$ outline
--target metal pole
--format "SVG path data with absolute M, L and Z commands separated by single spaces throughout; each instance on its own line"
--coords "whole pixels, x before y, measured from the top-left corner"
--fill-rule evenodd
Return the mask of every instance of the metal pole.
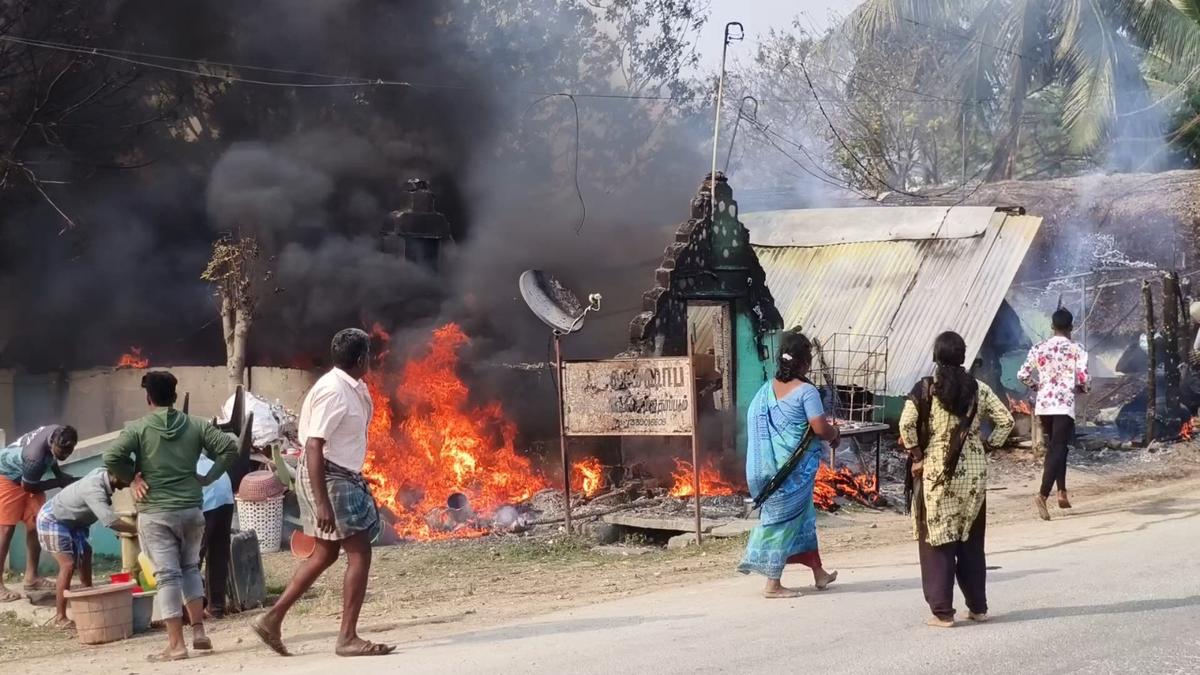
M 710 181 L 710 199 L 711 217 L 715 222 L 716 206 L 715 190 L 718 154 L 718 145 L 721 110 L 723 99 L 723 89 L 726 65 L 727 49 L 732 40 L 741 40 L 743 36 L 743 28 L 740 22 L 728 22 L 725 27 L 721 62 L 716 101 Z M 735 25 L 739 30 L 737 36 L 731 36 L 730 29 Z
M 700 469 L 698 443 L 698 394 L 696 386 L 694 355 L 694 336 L 689 325 L 688 336 L 688 353 L 690 385 L 692 393 L 691 410 L 691 435 L 693 474 L 693 487 L 695 506 L 695 521 L 697 545 L 701 545 L 702 528 Z
M 563 361 L 561 347 L 561 337 L 557 331 L 554 334 L 554 343 L 556 363 L 556 374 L 558 386 L 558 411 L 560 435 L 560 445 L 563 474 L 563 487 L 565 510 L 564 518 L 566 531 L 569 535 L 572 531 L 570 477 L 570 471 L 567 447 L 567 435 L 565 429 Z
M 966 103 L 964 102 L 962 106 L 962 129 L 961 152 L 962 161 L 961 162 L 961 184 L 964 190 L 966 185 L 967 157 L 967 150 L 966 139 L 967 135 L 966 114 Z
M 882 432 L 876 432 L 875 463 L 875 470 L 876 490 L 878 491 L 880 487 L 880 470 L 881 448 L 881 436 Z

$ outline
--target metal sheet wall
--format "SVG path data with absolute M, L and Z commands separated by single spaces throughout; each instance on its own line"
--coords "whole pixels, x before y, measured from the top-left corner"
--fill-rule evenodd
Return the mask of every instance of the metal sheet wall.
M 942 330 L 954 330 L 962 334 L 968 345 L 968 363 L 975 357 L 1003 299 L 1040 226 L 1041 218 L 995 212 L 986 230 L 979 236 L 963 238 L 868 242 L 811 247 L 754 247 L 766 272 L 767 282 L 787 327 L 802 326 L 810 335 L 824 340 L 838 332 L 888 336 L 888 395 L 904 395 L 918 378 L 930 372 L 932 341 Z

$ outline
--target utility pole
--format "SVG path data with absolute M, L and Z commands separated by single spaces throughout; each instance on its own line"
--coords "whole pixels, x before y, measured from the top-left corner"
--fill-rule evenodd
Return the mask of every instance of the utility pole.
M 741 41 L 744 37 L 744 28 L 740 22 L 728 22 L 725 27 L 720 71 L 716 99 L 711 171 L 710 180 L 710 202 L 712 211 L 710 215 L 714 220 L 717 206 L 715 197 L 718 154 L 718 143 L 723 96 L 727 51 L 731 41 Z

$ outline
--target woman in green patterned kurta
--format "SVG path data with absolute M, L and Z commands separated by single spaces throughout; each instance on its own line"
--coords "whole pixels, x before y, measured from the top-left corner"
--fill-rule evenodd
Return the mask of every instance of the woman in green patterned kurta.
M 988 443 L 992 446 L 1002 446 L 1012 429 L 1014 420 L 1006 407 L 986 384 L 977 381 L 964 370 L 966 344 L 958 333 L 948 332 L 939 335 L 934 344 L 935 375 L 918 383 L 906 404 L 900 422 L 901 441 L 914 457 L 913 475 L 922 482 L 912 507 L 914 534 L 919 543 L 924 594 L 934 616 L 928 623 L 942 628 L 954 625 L 953 588 L 956 576 L 969 608 L 968 618 L 975 621 L 987 621 L 985 542 L 986 455 L 980 432 L 980 417 L 991 419 L 994 428 Z

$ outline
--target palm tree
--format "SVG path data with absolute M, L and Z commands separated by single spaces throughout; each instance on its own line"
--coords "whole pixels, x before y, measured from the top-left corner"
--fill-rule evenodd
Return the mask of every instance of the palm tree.
M 1171 80 L 1194 79 L 1200 71 L 1200 0 L 867 0 L 855 14 L 858 32 L 872 39 L 884 38 L 890 32 L 921 30 L 934 39 L 957 40 L 963 45 L 961 57 L 955 60 L 954 80 L 958 82 L 964 103 L 964 118 L 1000 116 L 1004 121 L 985 180 L 1012 179 L 1020 145 L 1025 103 L 1032 94 L 1052 85 L 1063 89 L 1062 123 L 1076 152 L 1095 152 L 1105 141 L 1120 140 L 1126 144 L 1109 147 L 1110 161 L 1124 169 L 1146 160 L 1145 151 L 1134 150 L 1134 145 L 1151 139 L 1161 143 L 1163 108 L 1183 86 L 1156 97 L 1156 91 Z M 1161 73 L 1167 77 L 1158 80 L 1147 73 Z

